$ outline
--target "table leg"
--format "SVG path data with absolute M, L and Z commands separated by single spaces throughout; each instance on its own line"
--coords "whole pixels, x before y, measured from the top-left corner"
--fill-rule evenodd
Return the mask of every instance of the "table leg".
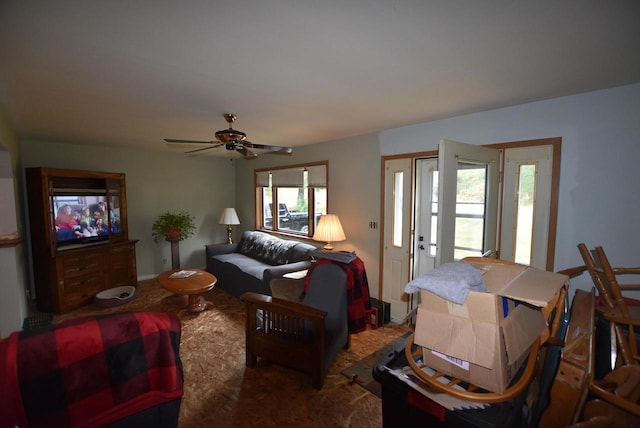
M 189 308 L 188 306 L 189 311 L 196 313 L 209 309 L 213 307 L 213 303 L 206 300 L 201 295 L 197 295 L 193 294 L 194 295 L 189 295 Z

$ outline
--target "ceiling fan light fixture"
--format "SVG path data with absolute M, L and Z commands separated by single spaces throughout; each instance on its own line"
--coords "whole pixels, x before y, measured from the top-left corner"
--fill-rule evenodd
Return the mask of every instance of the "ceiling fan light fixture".
M 209 146 L 204 148 L 192 150 L 185 152 L 189 155 L 195 155 L 195 153 L 200 153 L 206 150 L 213 149 L 224 145 L 225 149 L 231 151 L 235 150 L 239 153 L 246 159 L 252 159 L 258 156 L 258 154 L 248 149 L 256 149 L 268 151 L 272 153 L 290 155 L 293 149 L 289 147 L 257 144 L 246 140 L 246 135 L 243 131 L 234 130 L 232 127 L 233 122 L 238 118 L 234 113 L 227 113 L 223 116 L 229 124 L 229 128 L 215 132 L 216 141 L 202 141 L 169 139 L 164 139 L 168 143 L 201 144 L 205 144 Z
M 244 141 L 246 138 L 246 134 L 243 132 L 229 128 L 229 129 L 218 131 L 215 133 L 216 139 L 224 143 L 228 143 L 234 141 Z

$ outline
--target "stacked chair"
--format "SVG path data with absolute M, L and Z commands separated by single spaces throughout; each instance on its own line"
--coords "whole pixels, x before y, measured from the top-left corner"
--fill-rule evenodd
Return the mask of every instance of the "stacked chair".
M 636 426 L 640 423 L 640 362 L 636 332 L 640 327 L 640 301 L 624 297 L 623 292 L 630 290 L 640 290 L 640 284 L 620 284 L 616 278 L 620 275 L 640 275 L 640 267 L 613 267 L 601 246 L 596 247 L 590 252 L 584 243 L 579 243 L 578 248 L 599 295 L 595 310 L 596 314 L 608 325 L 610 333 L 610 358 L 607 363 L 610 369 L 602 378 L 597 380 L 592 366 L 587 387 L 593 398 L 583 406 L 583 421 L 575 427 L 603 427 Z
M 638 345 L 634 330 L 640 328 L 640 302 L 636 300 L 625 298 L 621 292 L 628 290 L 640 290 L 640 284 L 620 284 L 617 279 L 617 275 L 632 274 L 640 275 L 640 267 L 626 268 L 612 267 L 602 247 L 598 246 L 592 251 L 587 250 L 586 244 L 582 243 L 577 246 L 599 294 L 599 301 L 595 309 L 601 317 L 609 323 L 612 341 L 612 354 L 611 369 L 621 364 L 639 364 Z

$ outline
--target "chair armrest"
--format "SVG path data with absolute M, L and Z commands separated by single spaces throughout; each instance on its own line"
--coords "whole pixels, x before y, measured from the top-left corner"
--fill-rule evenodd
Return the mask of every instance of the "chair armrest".
M 237 251 L 238 245 L 236 242 L 231 244 L 209 244 L 205 246 L 206 257 L 208 258 L 212 256 L 223 254 L 227 254 L 232 253 Z
M 300 271 L 308 269 L 311 265 L 311 261 L 300 261 L 281 265 L 273 266 L 266 269 L 263 274 L 263 282 L 267 285 L 269 285 L 270 281 L 275 278 L 279 278 L 288 273 Z
M 274 298 L 270 296 L 249 292 L 241 295 L 241 301 L 245 301 L 246 311 L 245 336 L 246 340 L 245 350 L 247 367 L 256 367 L 258 357 L 309 373 L 312 377 L 312 385 L 319 390 L 323 384 L 326 371 L 326 346 L 327 334 L 325 325 L 327 312 L 295 302 Z
M 266 295 L 250 292 L 246 292 L 240 298 L 240 300 L 257 309 L 267 309 L 273 312 L 288 316 L 312 320 L 314 319 L 323 320 L 327 317 L 327 312 L 300 303 L 276 298 Z

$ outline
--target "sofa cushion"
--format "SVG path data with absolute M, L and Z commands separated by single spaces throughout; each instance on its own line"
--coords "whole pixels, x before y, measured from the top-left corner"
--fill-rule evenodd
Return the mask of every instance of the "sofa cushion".
M 229 253 L 231 254 L 226 254 L 214 256 L 213 258 L 221 262 L 231 265 L 245 273 L 261 281 L 263 278 L 264 270 L 270 267 L 271 265 L 259 260 L 240 253 Z
M 270 286 L 273 297 L 294 302 L 299 302 L 304 288 L 304 279 L 278 278 L 270 280 Z
M 242 241 L 239 246 L 238 252 L 253 258 L 275 265 L 280 265 L 289 263 L 290 253 L 297 243 L 294 241 L 284 240 L 268 234 L 260 232 L 253 232 L 243 235 Z

